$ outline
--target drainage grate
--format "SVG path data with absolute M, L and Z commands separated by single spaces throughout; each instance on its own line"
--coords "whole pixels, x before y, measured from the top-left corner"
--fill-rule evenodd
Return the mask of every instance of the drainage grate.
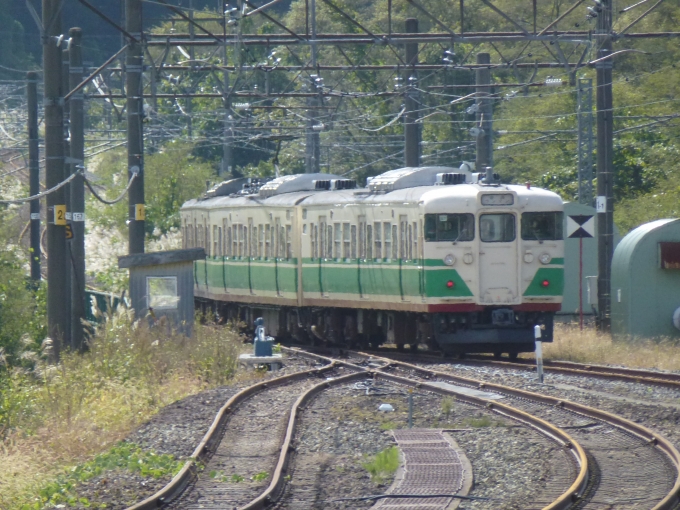
M 395 495 L 401 494 L 420 495 L 453 494 L 463 489 L 464 472 L 463 463 L 457 451 L 440 430 L 426 429 L 405 429 L 392 431 L 403 456 L 403 465 L 394 483 L 388 492 Z M 389 510 L 412 510 L 419 509 L 446 510 L 453 498 L 445 497 L 441 498 L 385 498 L 371 508 Z

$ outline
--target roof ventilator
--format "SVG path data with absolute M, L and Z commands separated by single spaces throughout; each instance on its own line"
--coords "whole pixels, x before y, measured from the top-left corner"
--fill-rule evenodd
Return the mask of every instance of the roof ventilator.
M 437 173 L 436 178 L 435 185 L 451 185 L 466 184 L 466 174 L 462 173 Z
M 352 179 L 334 179 L 330 180 L 315 180 L 315 190 L 341 190 L 356 189 L 357 185 L 356 181 Z

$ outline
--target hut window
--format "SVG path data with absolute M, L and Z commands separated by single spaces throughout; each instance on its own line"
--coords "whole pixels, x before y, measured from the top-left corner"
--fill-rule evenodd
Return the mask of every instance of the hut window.
M 177 277 L 147 277 L 146 280 L 147 307 L 156 310 L 172 310 L 178 308 L 179 298 L 177 288 Z

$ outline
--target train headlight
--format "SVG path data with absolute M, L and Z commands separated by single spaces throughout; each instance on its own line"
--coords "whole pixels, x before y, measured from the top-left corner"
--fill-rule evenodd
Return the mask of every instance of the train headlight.
M 541 253 L 543 254 L 539 255 L 539 261 L 543 264 L 545 265 L 550 263 L 552 259 L 551 255 L 547 253 Z
M 443 260 L 443 261 L 447 266 L 451 266 L 455 264 L 456 260 L 456 257 L 452 254 L 447 254 Z
M 463 262 L 468 265 L 473 263 L 474 259 L 474 257 L 472 253 L 468 252 L 469 253 L 465 253 L 463 257 Z

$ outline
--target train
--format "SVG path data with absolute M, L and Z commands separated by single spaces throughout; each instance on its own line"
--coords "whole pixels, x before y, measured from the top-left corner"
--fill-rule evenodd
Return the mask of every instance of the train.
M 180 208 L 183 248 L 204 247 L 207 258 L 194 262 L 195 300 L 203 310 L 212 310 L 219 319 L 251 322 L 257 317 L 264 317 L 268 333 L 283 342 L 320 343 L 332 346 L 375 348 L 383 344 L 394 344 L 399 349 L 428 349 L 446 354 L 489 353 L 513 357 L 535 349 L 536 325 L 540 328 L 542 342 L 552 342 L 554 315 L 561 307 L 564 278 L 563 202 L 558 194 L 534 186 L 502 184 L 492 173 L 476 173 L 465 163 L 459 168 L 432 166 L 399 168 L 368 179 L 363 189 L 353 180 L 326 173 L 286 175 L 269 180 L 240 178 L 222 182 L 200 198 L 189 200 Z

